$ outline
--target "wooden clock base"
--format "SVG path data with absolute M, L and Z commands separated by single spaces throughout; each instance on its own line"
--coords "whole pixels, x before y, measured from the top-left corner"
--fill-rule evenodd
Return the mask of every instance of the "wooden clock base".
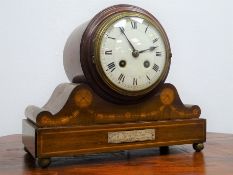
M 186 106 L 182 103 L 174 86 L 170 84 L 164 84 L 158 93 L 149 99 L 139 104 L 127 105 L 119 105 L 108 102 L 96 95 L 92 89 L 86 83 L 76 84 L 68 83 L 59 85 L 55 90 L 47 104 L 41 108 L 34 106 L 29 106 L 26 110 L 25 114 L 27 119 L 23 119 L 23 143 L 26 151 L 33 156 L 41 167 L 47 167 L 50 163 L 50 157 L 74 156 L 82 154 L 97 153 L 153 147 L 161 147 L 161 151 L 171 145 L 186 144 L 193 144 L 193 148 L 197 151 L 201 151 L 204 148 L 203 143 L 206 139 L 206 120 L 199 118 L 201 112 L 199 107 L 195 105 L 191 106 Z

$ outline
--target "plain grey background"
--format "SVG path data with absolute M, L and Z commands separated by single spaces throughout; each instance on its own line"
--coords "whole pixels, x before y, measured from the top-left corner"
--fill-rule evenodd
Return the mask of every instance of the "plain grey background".
M 169 38 L 173 55 L 171 68 L 166 82 L 170 82 L 176 86 L 184 103 L 189 104 L 198 104 L 202 110 L 202 117 L 207 119 L 208 131 L 229 133 L 233 133 L 233 55 L 233 2 L 229 0 L 147 0 L 140 1 L 132 0 L 94 0 L 87 0 L 83 1 L 73 0 L 0 0 L 0 78 L 1 82 L 0 91 L 0 136 L 17 133 L 21 133 L 21 121 L 24 117 L 24 109 L 30 104 L 41 106 L 45 104 L 56 86 L 61 83 L 68 81 L 63 68 L 63 50 L 66 40 L 74 29 L 81 24 L 89 20 L 102 9 L 115 4 L 125 3 L 139 6 L 149 11 L 158 19 L 165 29 Z

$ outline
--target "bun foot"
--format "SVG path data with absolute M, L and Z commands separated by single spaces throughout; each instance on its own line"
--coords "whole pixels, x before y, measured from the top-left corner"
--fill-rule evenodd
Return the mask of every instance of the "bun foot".
M 204 149 L 204 144 L 202 143 L 194 143 L 193 145 L 193 149 L 197 152 L 199 152 Z
M 46 168 L 50 165 L 51 161 L 51 159 L 49 158 L 38 158 L 37 162 L 40 167 L 42 168 Z

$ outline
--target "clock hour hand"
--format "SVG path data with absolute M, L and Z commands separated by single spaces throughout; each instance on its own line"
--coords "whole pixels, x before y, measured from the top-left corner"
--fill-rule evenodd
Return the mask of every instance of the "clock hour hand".
M 133 50 L 133 51 L 137 51 L 136 50 L 126 35 L 124 31 L 124 28 L 123 27 L 119 27 L 119 28 L 121 32 L 125 37 Z
M 151 46 L 150 48 L 143 50 L 142 50 L 138 52 L 139 54 L 147 51 L 152 51 L 156 48 L 158 47 L 156 46 Z

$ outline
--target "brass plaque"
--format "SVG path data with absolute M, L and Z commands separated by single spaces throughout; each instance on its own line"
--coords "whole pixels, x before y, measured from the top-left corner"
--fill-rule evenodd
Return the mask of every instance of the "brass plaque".
M 144 129 L 142 130 L 138 130 L 124 131 L 112 132 L 108 132 L 108 143 L 120 143 L 131 142 L 142 141 L 155 140 L 155 129 Z

